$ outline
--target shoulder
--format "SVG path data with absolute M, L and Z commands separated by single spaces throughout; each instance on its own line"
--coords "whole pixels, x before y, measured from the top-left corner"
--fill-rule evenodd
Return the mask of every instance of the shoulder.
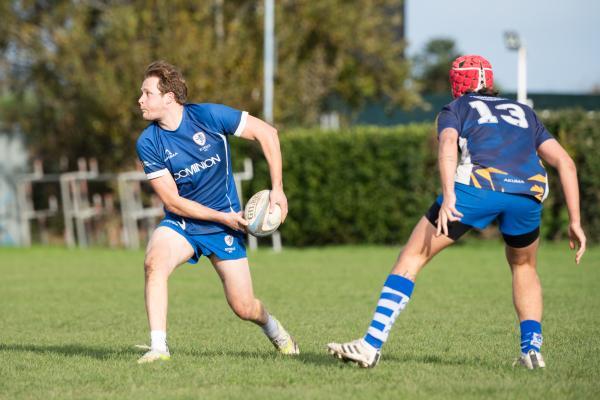
M 441 111 L 457 111 L 461 106 L 465 104 L 468 100 L 467 96 L 464 95 L 460 97 L 453 100 L 442 107 Z
M 184 109 L 190 114 L 196 116 L 205 116 L 210 115 L 210 109 L 211 104 L 209 103 L 189 103 L 184 105 Z
M 138 138 L 136 143 L 138 147 L 140 146 L 147 145 L 153 143 L 156 136 L 157 128 L 157 123 L 155 122 L 151 122 L 141 133 Z
M 210 103 L 203 103 L 201 104 L 192 104 L 187 107 L 189 118 L 196 125 L 214 132 L 218 133 L 235 134 L 240 125 L 243 121 L 243 113 L 240 111 L 231 107 L 222 104 Z
M 440 117 L 444 118 L 448 116 L 455 115 L 455 117 L 458 113 L 459 109 L 459 101 L 465 96 L 462 96 L 448 103 L 441 108 L 437 114 L 436 119 L 436 123 L 437 123 Z
M 183 107 L 193 116 L 202 119 L 210 118 L 221 113 L 233 110 L 232 108 L 223 104 L 213 103 L 195 103 L 191 104 L 187 104 Z

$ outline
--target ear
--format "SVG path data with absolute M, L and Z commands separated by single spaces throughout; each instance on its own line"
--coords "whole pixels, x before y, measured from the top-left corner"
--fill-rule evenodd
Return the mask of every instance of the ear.
M 167 105 L 169 105 L 175 102 L 175 96 L 173 92 L 169 92 L 165 94 L 166 102 Z

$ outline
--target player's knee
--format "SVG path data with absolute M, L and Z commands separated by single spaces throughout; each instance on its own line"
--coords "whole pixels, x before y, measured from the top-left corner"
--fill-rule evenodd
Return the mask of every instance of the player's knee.
M 534 261 L 524 260 L 512 260 L 512 262 L 510 262 L 511 269 L 514 271 L 529 271 L 536 272 L 536 264 Z
M 231 308 L 238 317 L 243 320 L 255 320 L 257 317 L 257 307 L 255 299 L 247 300 L 237 300 L 234 302 L 230 303 Z
M 537 264 L 536 259 L 536 253 L 535 249 L 526 250 L 515 248 L 507 247 L 506 254 L 507 260 L 510 265 L 512 270 L 516 270 L 535 269 Z
M 161 261 L 160 258 L 152 254 L 148 254 L 145 259 L 144 262 L 144 266 L 146 277 L 148 277 L 152 275 L 154 275 L 161 271 L 163 266 Z

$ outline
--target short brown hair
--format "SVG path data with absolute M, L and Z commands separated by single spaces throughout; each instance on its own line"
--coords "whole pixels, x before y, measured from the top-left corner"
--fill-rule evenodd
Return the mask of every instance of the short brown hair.
M 176 102 L 183 105 L 187 99 L 187 87 L 182 74 L 176 67 L 162 60 L 151 62 L 146 69 L 144 76 L 145 79 L 149 77 L 159 77 L 158 88 L 163 95 L 170 92 L 174 93 Z

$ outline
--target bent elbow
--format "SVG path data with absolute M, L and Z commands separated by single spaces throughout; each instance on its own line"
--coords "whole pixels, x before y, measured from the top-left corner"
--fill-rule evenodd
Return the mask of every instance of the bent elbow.
M 164 203 L 164 207 L 167 211 L 171 213 L 178 214 L 179 216 L 179 209 L 176 204 L 176 200 L 174 199 L 169 199 L 162 202 Z
M 272 127 L 271 128 L 269 131 L 269 134 L 272 138 L 277 139 L 278 137 L 278 130 L 276 128 Z
M 165 203 L 164 206 L 165 208 L 168 212 L 177 214 L 176 212 L 176 208 L 171 204 L 169 204 Z
M 576 164 L 575 163 L 572 159 L 571 157 L 564 157 L 561 161 L 559 165 L 559 169 L 562 169 L 566 171 L 571 171 L 575 173 L 577 172 Z

